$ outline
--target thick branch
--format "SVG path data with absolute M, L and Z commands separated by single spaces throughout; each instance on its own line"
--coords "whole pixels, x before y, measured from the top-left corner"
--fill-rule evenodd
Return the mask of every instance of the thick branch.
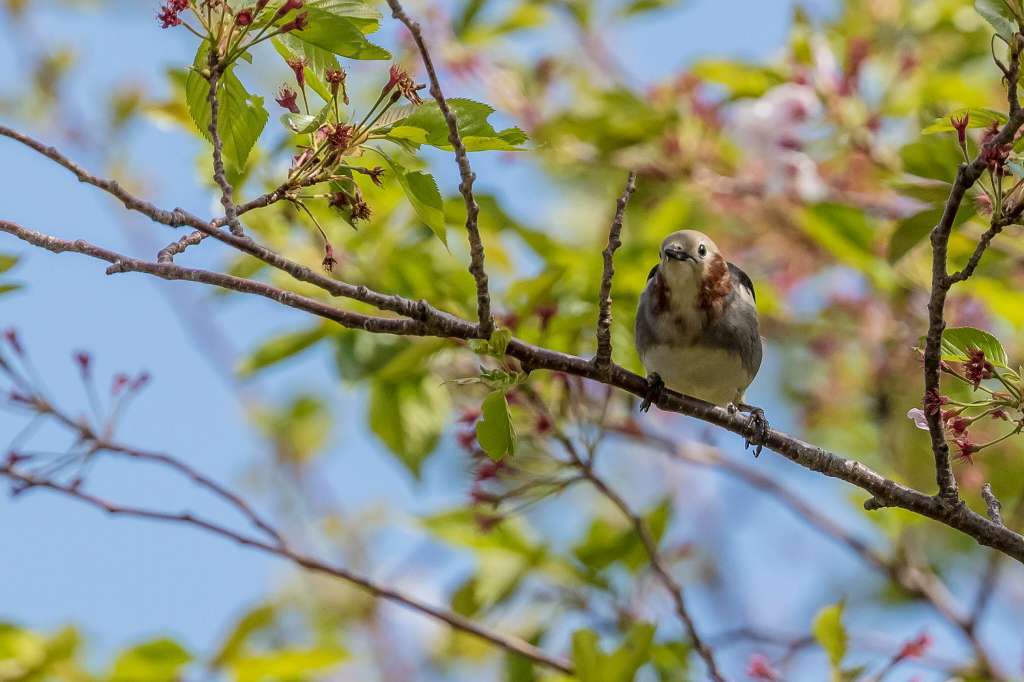
M 456 115 L 451 109 L 442 91 L 431 56 L 424 40 L 420 26 L 407 15 L 398 0 L 387 0 L 393 16 L 406 26 L 418 48 L 430 82 L 430 93 L 436 101 L 449 129 L 449 141 L 452 146 L 459 170 L 461 181 L 459 187 L 467 210 L 466 227 L 470 249 L 471 264 L 469 269 L 476 283 L 479 327 L 479 338 L 489 338 L 494 328 L 486 270 L 484 249 L 478 227 L 479 208 L 473 193 L 474 174 L 471 168 L 467 152 L 459 131 Z
M 612 303 L 611 292 L 614 269 L 614 253 L 621 245 L 620 235 L 626 206 L 635 188 L 636 174 L 630 171 L 623 193 L 617 201 L 615 214 L 609 232 L 608 242 L 603 253 L 603 270 L 599 298 L 599 316 L 597 326 L 597 350 L 594 360 L 595 366 L 600 370 L 607 373 L 611 369 L 612 346 L 611 334 L 612 314 L 611 307 Z
M 52 481 L 37 479 L 6 466 L 0 468 L 0 474 L 23 486 L 48 489 L 76 499 L 111 514 L 193 526 L 234 541 L 242 545 L 284 558 L 303 568 L 328 575 L 350 583 L 379 598 L 398 603 L 445 623 L 453 628 L 489 642 L 501 648 L 524 657 L 536 663 L 571 675 L 573 671 L 570 662 L 549 655 L 537 647 L 521 639 L 494 632 L 477 623 L 457 614 L 426 603 L 416 598 L 376 582 L 362 575 L 299 553 L 284 545 L 271 543 L 238 533 L 231 529 L 186 512 L 178 514 L 133 507 L 115 505 L 106 500 L 84 492 L 77 488 Z
M 343 311 L 313 300 L 247 280 L 169 265 L 137 261 L 83 242 L 70 242 L 38 233 L 7 222 L 0 222 L 0 229 L 35 245 L 55 252 L 74 251 L 115 263 L 120 261 L 140 264 L 139 270 L 167 278 L 200 281 L 198 273 L 218 286 L 243 285 L 257 293 L 345 325 L 388 333 L 421 335 L 465 339 L 475 338 L 479 326 L 422 304 L 395 296 L 388 296 L 350 285 L 309 274 L 313 281 L 333 286 L 369 303 L 388 301 L 401 310 L 417 310 L 421 316 L 415 320 L 375 318 Z M 858 461 L 845 458 L 776 430 L 769 430 L 764 446 L 802 466 L 845 481 L 863 489 L 873 496 L 864 505 L 870 509 L 895 506 L 932 518 L 966 534 L 981 544 L 994 548 L 1024 563 L 1024 536 L 997 524 L 961 505 L 949 505 L 941 500 L 888 479 Z M 589 360 L 512 339 L 506 353 L 519 360 L 525 368 L 558 371 L 611 385 L 641 397 L 648 394 L 646 379 L 613 363 L 610 376 L 600 373 Z M 666 390 L 656 403 L 660 409 L 693 417 L 743 436 L 749 432 L 748 420 L 712 404 Z M 225 241 L 240 239 L 220 232 Z

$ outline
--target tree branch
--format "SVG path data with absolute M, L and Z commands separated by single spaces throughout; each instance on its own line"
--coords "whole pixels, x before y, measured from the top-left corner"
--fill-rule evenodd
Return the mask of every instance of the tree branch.
M 612 281 L 614 274 L 614 253 L 621 245 L 620 235 L 623 223 L 624 213 L 629 200 L 635 189 L 636 174 L 631 171 L 628 176 L 625 188 L 616 205 L 616 209 L 609 233 L 607 245 L 603 253 L 603 270 L 599 298 L 599 316 L 597 326 L 597 349 L 594 362 L 596 368 L 605 373 L 610 372 L 611 367 L 612 345 L 611 335 L 612 313 L 611 308 L 612 302 L 611 295 Z
M 200 281 L 260 295 L 350 327 L 386 333 L 469 339 L 476 337 L 479 326 L 433 308 L 425 303 L 377 293 L 366 288 L 324 278 L 295 263 L 288 271 L 346 296 L 419 315 L 415 320 L 376 318 L 340 310 L 316 301 L 257 282 L 168 264 L 149 263 L 126 257 L 81 241 L 71 242 L 35 232 L 6 221 L 0 221 L 0 229 L 33 244 L 54 252 L 74 251 L 164 278 Z M 972 537 L 980 544 L 992 547 L 1024 564 L 1024 536 L 997 524 L 961 505 L 949 505 L 941 500 L 886 478 L 860 462 L 845 458 L 776 430 L 768 430 L 765 446 L 804 467 L 847 482 L 863 489 L 873 496 L 864 504 L 868 510 L 891 506 L 903 508 L 943 523 Z M 512 339 L 505 352 L 529 369 L 558 371 L 607 384 L 642 397 L 648 392 L 646 379 L 613 363 L 610 375 L 599 372 L 589 360 Z M 747 420 L 720 407 L 666 389 L 656 403 L 660 409 L 693 417 L 743 436 L 749 431 Z M 218 238 L 256 249 L 248 240 L 217 231 Z M 291 263 L 281 256 L 270 259 Z
M 962 164 L 959 168 L 939 222 L 932 230 L 930 239 L 933 252 L 931 293 L 928 305 L 929 322 L 924 355 L 925 395 L 939 395 L 941 342 L 945 327 L 944 308 L 947 295 L 954 282 L 964 280 L 972 274 L 987 246 L 1001 229 L 997 218 L 993 218 L 992 227 L 986 232 L 964 270 L 951 277 L 947 271 L 949 239 L 960 204 L 965 194 L 981 176 L 987 166 L 986 151 L 999 148 L 1012 142 L 1017 131 L 1024 122 L 1024 117 L 1017 101 L 1017 81 L 1020 65 L 1020 53 L 1015 49 L 1011 49 L 1011 62 L 1007 73 L 1010 116 L 1007 122 L 995 137 L 984 147 L 970 164 Z M 952 468 L 940 410 L 926 410 L 928 425 L 935 462 L 939 498 L 946 504 L 960 505 L 959 494 Z
M 223 160 L 223 146 L 218 127 L 219 111 L 219 98 L 217 94 L 217 89 L 223 68 L 217 61 L 217 53 L 216 49 L 210 49 L 208 62 L 209 74 L 207 78 L 209 86 L 207 98 L 210 106 L 210 121 L 208 129 L 212 143 L 213 173 L 214 180 L 221 189 L 221 203 L 225 211 L 225 219 L 231 233 L 237 236 L 243 235 L 244 231 L 238 219 L 238 214 L 233 198 L 233 189 L 227 177 L 225 166 Z
M 331 565 L 298 552 L 283 544 L 274 544 L 236 532 L 231 529 L 187 512 L 177 514 L 134 507 L 117 505 L 72 486 L 45 479 L 38 479 L 15 470 L 9 465 L 1 465 L 0 475 L 27 488 L 44 488 L 78 500 L 110 514 L 193 526 L 252 548 L 286 559 L 308 570 L 329 575 L 357 586 L 375 597 L 394 602 L 446 623 L 453 628 L 481 639 L 542 665 L 570 675 L 574 673 L 571 664 L 563 659 L 549 655 L 537 647 L 519 638 L 500 634 L 460 615 L 426 603 L 414 597 L 376 582 L 362 575 L 341 567 Z
M 438 77 L 419 25 L 408 16 L 398 0 L 387 0 L 393 16 L 407 27 L 418 49 L 430 82 L 430 93 L 437 103 L 449 130 L 449 141 L 452 146 L 461 178 L 459 189 L 463 197 L 467 212 L 466 227 L 470 249 L 471 264 L 469 269 L 476 283 L 479 326 L 478 337 L 489 338 L 494 328 L 485 263 L 485 254 L 478 227 L 479 208 L 473 193 L 474 174 L 471 168 L 467 152 L 459 131 L 456 115 L 451 109 L 441 89 Z

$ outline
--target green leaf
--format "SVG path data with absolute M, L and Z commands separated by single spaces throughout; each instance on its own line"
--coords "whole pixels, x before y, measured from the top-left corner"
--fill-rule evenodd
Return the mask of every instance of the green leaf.
M 961 153 L 958 149 L 956 144 L 944 138 L 938 137 L 925 137 L 911 144 L 906 145 L 900 150 L 900 154 L 905 172 L 924 178 L 934 179 L 948 182 L 952 181 L 962 160 Z
M 237 622 L 222 644 L 220 650 L 212 661 L 212 666 L 219 667 L 240 657 L 250 636 L 272 624 L 276 611 L 275 606 L 267 604 L 259 606 L 249 611 L 241 618 Z
M 258 370 L 274 365 L 307 349 L 325 337 L 327 333 L 327 327 L 319 324 L 307 329 L 288 333 L 270 339 L 259 346 L 255 351 L 242 361 L 238 371 L 241 376 L 249 376 Z
M 1008 368 L 1008 357 L 999 340 L 991 334 L 985 331 L 970 327 L 957 327 L 944 329 L 941 348 L 942 359 L 958 362 L 965 362 L 970 359 L 969 354 L 970 350 L 978 349 L 983 351 L 987 360 L 997 367 Z
M 19 290 L 24 287 L 22 284 L 14 283 L 5 283 L 0 285 L 0 295 L 8 293 Z
M 269 115 L 264 106 L 262 98 L 250 94 L 234 74 L 233 69 L 228 69 L 218 81 L 219 112 L 218 119 L 218 132 L 222 142 L 224 162 L 233 173 L 241 173 L 245 168 L 248 157 L 269 119 Z M 198 130 L 209 141 L 213 142 L 209 132 L 212 111 L 208 100 L 209 88 L 208 81 L 199 73 L 206 68 L 208 44 L 203 42 L 197 53 L 192 70 L 188 72 L 186 83 L 186 100 L 190 115 Z
M 659 682 L 687 682 L 693 678 L 689 669 L 689 661 L 690 647 L 684 643 L 679 641 L 658 643 L 651 651 L 651 661 L 658 676 Z
M 734 98 L 749 97 L 759 97 L 772 87 L 783 83 L 787 80 L 775 69 L 740 62 L 724 60 L 702 60 L 693 66 L 691 70 L 693 74 L 705 80 L 725 86 Z
M 281 120 L 283 124 L 293 132 L 299 134 L 306 134 L 311 133 L 319 128 L 327 118 L 332 108 L 331 104 L 327 102 L 316 115 L 288 113 L 282 115 Z
M 456 117 L 458 130 L 467 150 L 471 152 L 493 150 L 513 151 L 524 149 L 520 146 L 527 140 L 526 134 L 518 128 L 509 128 L 498 132 L 487 120 L 494 111 L 489 105 L 463 98 L 448 99 L 448 105 Z M 389 137 L 419 145 L 424 144 L 451 151 L 447 124 L 436 102 L 428 102 L 418 107 L 409 115 L 394 122 L 386 129 Z
M 495 460 L 499 460 L 514 453 L 517 437 L 510 415 L 507 400 L 503 391 L 493 391 L 484 400 L 481 409 L 481 417 L 476 426 L 477 439 L 481 447 L 488 456 Z
M 0 273 L 6 272 L 15 266 L 19 261 L 19 257 L 12 255 L 0 253 Z
M 418 476 L 423 461 L 437 446 L 444 426 L 450 401 L 447 391 L 439 385 L 435 377 L 413 377 L 404 381 L 375 381 L 371 387 L 369 403 L 369 420 L 371 429 L 414 475 Z
M 630 629 L 619 648 L 611 654 L 607 654 L 600 648 L 597 634 L 591 630 L 580 630 L 575 632 L 572 639 L 572 657 L 578 679 L 582 682 L 633 682 L 637 672 L 649 659 L 655 628 L 652 624 L 636 623 Z
M 400 164 L 384 153 L 380 152 L 394 173 L 417 215 L 431 230 L 440 241 L 447 247 L 447 238 L 442 197 L 433 176 L 428 173 L 420 171 L 408 171 Z
M 313 673 L 323 673 L 335 667 L 349 656 L 347 651 L 337 646 L 323 646 L 307 649 L 284 649 L 266 654 L 250 656 L 234 661 L 231 666 L 234 676 L 235 682 L 264 682 L 305 679 Z
M 812 631 L 815 638 L 828 655 L 831 665 L 835 670 L 839 666 L 846 653 L 847 641 L 847 634 L 842 619 L 845 603 L 841 601 L 836 604 L 821 609 L 815 617 L 812 626 Z
M 979 107 L 957 109 L 947 117 L 937 118 L 929 125 L 922 130 L 922 134 L 946 133 L 956 131 L 951 122 L 951 118 L 961 118 L 965 115 L 969 116 L 968 128 L 982 128 L 990 126 L 994 122 L 1001 126 L 1007 122 L 1007 116 L 1001 112 L 991 109 Z
M 648 564 L 648 556 L 642 542 L 632 525 L 624 521 L 613 523 L 600 517 L 592 521 L 583 540 L 573 548 L 573 554 L 580 562 L 593 571 L 600 571 L 615 563 L 620 563 L 634 571 Z M 667 527 L 671 508 L 670 500 L 665 499 L 645 515 L 644 520 L 648 530 L 656 543 L 660 541 Z
M 325 77 L 327 70 L 337 70 L 341 68 L 337 58 L 334 54 L 309 43 L 305 43 L 288 33 L 279 35 L 271 39 L 272 44 L 280 56 L 286 61 L 302 58 L 306 59 L 306 67 L 304 71 L 305 81 L 326 103 L 333 99 Z
M 325 446 L 332 426 L 331 416 L 324 402 L 315 395 L 300 393 L 283 406 L 272 409 L 258 409 L 253 412 L 257 425 L 274 444 L 278 458 L 294 463 L 300 463 L 311 458 Z
M 1009 41 L 1016 31 L 1016 20 L 1013 13 L 1005 0 L 975 0 L 975 9 L 995 30 L 998 35 Z
M 110 675 L 110 682 L 176 682 L 180 677 L 180 670 L 192 660 L 191 655 L 179 644 L 172 639 L 161 638 L 128 649 L 117 657 Z
M 305 8 L 315 8 L 352 21 L 364 33 L 369 34 L 378 30 L 382 17 L 380 12 L 364 0 L 307 0 Z
M 295 31 L 290 34 L 299 40 L 340 56 L 363 60 L 386 60 L 391 58 L 391 54 L 386 50 L 368 41 L 360 28 L 352 18 L 344 17 L 314 6 L 304 10 L 308 15 L 308 25 L 301 31 Z
M 898 222 L 889 242 L 887 258 L 890 263 L 896 263 L 914 247 L 928 236 L 940 219 L 943 213 L 943 207 L 939 206 L 922 211 Z M 976 214 L 976 208 L 972 201 L 962 201 L 953 222 L 954 227 L 958 226 Z
M 608 678 L 604 677 L 603 663 L 604 655 L 598 644 L 598 634 L 591 630 L 578 630 L 572 635 L 572 658 L 577 678 L 582 682 L 605 682 Z

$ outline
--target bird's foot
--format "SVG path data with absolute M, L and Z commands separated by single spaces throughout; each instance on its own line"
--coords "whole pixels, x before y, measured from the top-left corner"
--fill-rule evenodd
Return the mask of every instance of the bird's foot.
M 754 454 L 755 458 L 759 456 L 767 439 L 770 426 L 762 409 L 741 402 L 739 403 L 730 404 L 728 409 L 731 413 L 740 412 L 748 413 L 750 415 L 748 421 L 748 430 L 750 434 L 745 440 L 745 450 L 754 445 Z
M 657 373 L 650 373 L 647 378 L 648 385 L 647 392 L 642 401 L 640 407 L 640 411 L 646 413 L 650 409 L 651 405 L 657 402 L 660 398 L 665 386 L 664 382 Z

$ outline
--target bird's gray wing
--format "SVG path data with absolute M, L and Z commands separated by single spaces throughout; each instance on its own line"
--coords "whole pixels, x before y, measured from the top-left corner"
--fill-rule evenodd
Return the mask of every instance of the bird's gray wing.
M 752 280 L 744 271 L 734 264 L 730 262 L 727 263 L 731 276 L 742 286 L 750 292 L 752 298 L 756 301 L 756 296 Z
M 653 278 L 654 278 L 658 271 L 659 265 L 660 264 L 655 264 L 657 265 L 653 266 L 649 273 L 647 277 L 647 281 L 649 281 Z

